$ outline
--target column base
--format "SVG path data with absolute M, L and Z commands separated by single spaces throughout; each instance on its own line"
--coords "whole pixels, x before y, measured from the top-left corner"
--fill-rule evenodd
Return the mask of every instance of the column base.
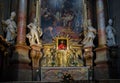
M 103 47 L 99 47 L 95 49 L 96 53 L 96 58 L 95 62 L 96 66 L 94 68 L 94 76 L 96 80 L 105 79 L 109 79 L 109 68 L 108 61 L 109 59 L 108 54 L 108 50 L 107 46 L 101 46 Z
M 96 53 L 96 58 L 95 63 L 98 64 L 105 62 L 107 62 L 109 58 L 108 57 L 108 50 L 107 46 L 101 46 L 103 47 L 99 47 L 95 49 Z
M 11 71 L 7 72 L 9 73 L 9 77 L 12 78 L 9 80 L 16 81 L 32 81 L 32 71 L 31 64 L 30 66 L 31 61 L 29 57 L 29 53 L 30 47 L 25 45 L 18 45 L 18 43 L 15 47 L 15 50 L 12 57 L 11 61 L 11 65 L 9 69 Z M 13 76 L 10 76 L 11 75 Z
M 15 48 L 15 52 L 13 53 L 12 62 L 25 63 L 30 63 L 31 61 L 29 57 L 29 53 L 30 47 L 22 45 L 16 45 Z
M 94 78 L 95 80 L 99 80 L 103 79 L 104 80 L 109 79 L 110 75 L 109 77 L 109 67 L 107 63 L 102 63 L 104 64 L 97 64 L 94 68 Z
M 111 46 L 107 49 L 109 49 L 109 54 L 111 59 L 112 58 L 113 59 L 118 58 L 117 53 L 118 46 Z
M 32 81 L 32 70 L 30 65 L 29 64 L 25 64 L 17 63 L 16 64 L 12 64 L 7 71 L 6 77 L 10 78 L 9 79 L 8 81 Z

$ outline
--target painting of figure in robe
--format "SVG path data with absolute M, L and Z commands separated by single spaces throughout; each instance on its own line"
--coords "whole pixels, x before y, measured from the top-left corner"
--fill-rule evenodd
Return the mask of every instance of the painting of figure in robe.
M 65 39 L 59 39 L 58 42 L 58 50 L 66 50 L 67 48 L 67 40 Z

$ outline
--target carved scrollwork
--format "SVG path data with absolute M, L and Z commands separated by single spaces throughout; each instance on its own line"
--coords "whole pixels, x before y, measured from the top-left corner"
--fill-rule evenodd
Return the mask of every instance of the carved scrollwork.
M 83 66 L 83 62 L 82 49 L 82 45 L 77 44 L 77 43 L 72 41 L 68 36 L 59 36 L 55 38 L 53 42 L 54 43 L 48 44 L 44 44 L 43 47 L 44 45 L 43 49 L 43 53 L 44 55 L 42 59 L 42 66 L 46 66 L 46 67 L 50 66 L 63 67 L 78 66 Z M 58 46 L 62 45 L 61 46 L 61 47 Z M 61 42 L 62 40 L 62 44 Z

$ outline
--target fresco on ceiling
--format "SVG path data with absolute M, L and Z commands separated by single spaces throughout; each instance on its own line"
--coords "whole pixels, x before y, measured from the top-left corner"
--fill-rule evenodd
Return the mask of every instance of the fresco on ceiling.
M 41 3 L 41 26 L 43 30 L 43 34 L 42 38 L 44 43 L 51 43 L 53 38 L 59 35 L 60 33 L 61 35 L 61 31 L 62 31 L 66 28 L 70 28 L 72 32 L 76 33 L 73 35 L 74 34 L 70 35 L 75 38 L 76 37 L 77 37 L 82 30 L 82 25 L 81 27 L 83 19 L 82 17 L 83 17 L 82 11 L 83 7 L 82 4 L 82 0 L 42 0 Z

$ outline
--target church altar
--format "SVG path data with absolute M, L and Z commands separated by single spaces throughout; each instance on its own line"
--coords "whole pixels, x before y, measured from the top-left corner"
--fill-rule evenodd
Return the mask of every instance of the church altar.
M 59 82 L 63 80 L 63 76 L 66 74 L 72 75 L 70 76 L 75 80 L 88 80 L 88 67 L 41 67 L 41 82 Z
M 83 54 L 83 46 L 77 42 L 72 40 L 69 36 L 66 35 L 62 36 L 64 35 L 60 35 L 54 38 L 52 43 L 47 44 L 43 44 L 43 54 L 44 54 L 41 60 L 41 69 L 40 67 L 41 73 L 41 81 L 44 82 L 58 82 L 62 81 L 62 77 L 67 73 L 67 74 L 71 75 L 74 80 L 88 80 L 89 68 L 91 66 L 85 66 L 85 63 L 84 58 L 85 58 Z M 61 48 L 59 47 L 61 44 Z

